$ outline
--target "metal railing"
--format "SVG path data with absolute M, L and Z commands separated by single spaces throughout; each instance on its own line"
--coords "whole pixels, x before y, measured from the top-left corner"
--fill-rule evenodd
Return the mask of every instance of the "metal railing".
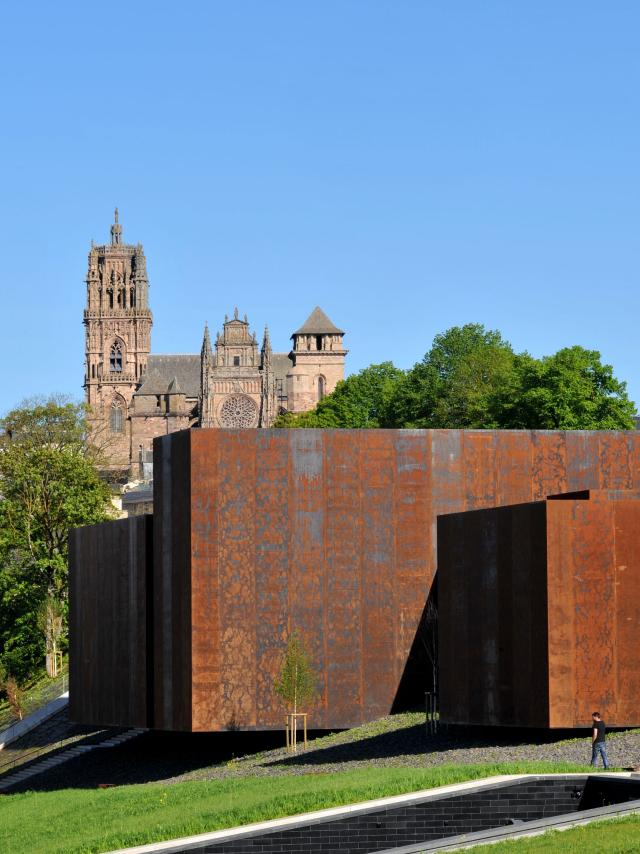
M 41 756 L 51 754 L 58 749 L 69 746 L 86 737 L 86 733 L 72 738 L 55 741 L 45 745 L 38 746 L 27 752 L 20 752 L 20 754 L 4 762 L 0 762 L 0 778 L 14 770 L 18 766 L 22 767 L 30 763 Z
M 23 719 L 51 701 L 58 698 L 68 690 L 69 684 L 69 679 L 68 670 L 66 670 L 61 675 L 52 679 L 46 684 L 35 689 L 25 691 L 21 703 L 23 714 Z M 0 711 L 0 730 L 6 729 L 19 721 L 8 708 Z

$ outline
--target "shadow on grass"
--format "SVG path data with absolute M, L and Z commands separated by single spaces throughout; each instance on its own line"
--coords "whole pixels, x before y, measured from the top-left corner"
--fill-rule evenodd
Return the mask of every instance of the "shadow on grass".
M 262 752 L 283 749 L 284 735 L 282 731 L 261 732 L 185 733 L 148 732 L 118 747 L 98 748 L 49 769 L 12 788 L 11 792 L 52 790 L 152 783 L 180 776 Z M 285 771 L 292 766 L 313 768 L 322 765 L 338 765 L 345 763 L 442 752 L 457 749 L 511 747 L 552 742 L 578 735 L 575 731 L 559 732 L 471 727 L 444 727 L 436 734 L 426 735 L 424 722 L 352 741 L 314 746 L 313 739 L 309 749 L 293 755 L 279 754 L 256 759 L 256 764 L 265 769 Z M 480 751 L 475 762 L 494 761 Z M 312 732 L 310 738 L 326 736 L 326 732 Z
M 283 746 L 284 732 L 182 733 L 148 732 L 120 746 L 95 749 L 36 775 L 13 787 L 11 793 L 23 791 L 39 791 L 148 783 L 182 775 L 228 761 L 232 759 Z
M 563 731 L 508 729 L 482 727 L 442 726 L 436 734 L 427 734 L 425 724 L 421 723 L 409 727 L 348 742 L 319 747 L 264 763 L 268 767 L 307 766 L 393 758 L 399 756 L 420 756 L 426 753 L 438 753 L 459 749 L 507 747 L 552 743 L 567 738 L 574 738 L 579 734 L 574 730 Z M 481 754 L 476 761 L 483 762 Z

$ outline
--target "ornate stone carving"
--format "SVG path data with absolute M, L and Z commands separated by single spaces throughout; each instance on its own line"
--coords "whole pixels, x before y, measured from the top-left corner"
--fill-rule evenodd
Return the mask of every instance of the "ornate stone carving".
M 232 394 L 225 399 L 222 403 L 219 410 L 219 420 L 220 426 L 227 428 L 244 428 L 255 427 L 257 422 L 258 409 L 254 401 L 242 394 Z

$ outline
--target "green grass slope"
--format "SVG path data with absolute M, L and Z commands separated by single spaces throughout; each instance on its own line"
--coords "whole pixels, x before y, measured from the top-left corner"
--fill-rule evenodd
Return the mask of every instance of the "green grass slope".
M 0 851 L 23 854 L 87 854 L 196 834 L 289 815 L 506 773 L 584 772 L 584 766 L 549 762 L 464 766 L 442 766 L 430 769 L 394 768 L 361 768 L 343 773 L 315 774 L 273 778 L 246 778 L 161 785 L 124 786 L 111 789 L 70 789 L 47 792 L 31 792 L 0 797 Z
M 465 854 L 527 854 L 637 854 L 640 850 L 640 814 L 627 817 L 597 822 L 581 827 L 560 831 L 551 831 L 539 836 L 473 847 L 465 850 Z

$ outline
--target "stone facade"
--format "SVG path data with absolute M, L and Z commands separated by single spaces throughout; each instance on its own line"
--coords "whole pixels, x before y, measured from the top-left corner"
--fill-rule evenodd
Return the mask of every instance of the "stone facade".
M 92 413 L 92 426 L 106 446 L 115 467 L 130 464 L 131 435 L 130 412 L 133 397 L 146 371 L 150 345 L 152 316 L 148 303 L 148 282 L 145 257 L 141 244 L 131 245 L 122 243 L 122 230 L 116 209 L 110 244 L 96 246 L 92 244 L 88 259 L 87 290 L 87 305 L 84 312 L 85 338 L 85 396 Z
M 225 318 L 222 333 L 217 335 L 214 354 L 211 347 L 208 329 L 206 327 L 201 356 L 200 426 L 236 428 L 270 427 L 278 413 L 272 353 L 267 327 L 259 350 L 255 333 L 251 333 L 246 315 L 241 321 L 236 307 L 233 319 Z
M 287 398 L 289 411 L 297 413 L 313 409 L 324 396 L 334 390 L 338 381 L 344 378 L 344 367 L 346 352 L 343 347 L 343 331 L 334 326 L 318 306 L 312 313 L 303 326 L 292 335 L 293 347 L 291 354 L 292 366 L 287 375 Z
M 133 479 L 146 479 L 145 463 L 149 458 L 154 437 L 193 427 L 270 427 L 279 413 L 309 411 L 344 378 L 346 351 L 343 346 L 343 331 L 337 328 L 318 306 L 292 337 L 293 344 L 289 353 L 273 352 L 267 327 L 260 345 L 246 317 L 239 319 L 237 307 L 231 320 L 227 316 L 213 348 L 207 326 L 200 354 L 156 355 L 151 354 L 152 315 L 149 306 L 146 261 L 142 245 L 125 244 L 116 209 L 110 244 L 90 247 L 87 279 L 87 306 L 84 313 L 86 366 L 85 397 L 90 408 L 92 428 L 106 450 L 112 468 Z

